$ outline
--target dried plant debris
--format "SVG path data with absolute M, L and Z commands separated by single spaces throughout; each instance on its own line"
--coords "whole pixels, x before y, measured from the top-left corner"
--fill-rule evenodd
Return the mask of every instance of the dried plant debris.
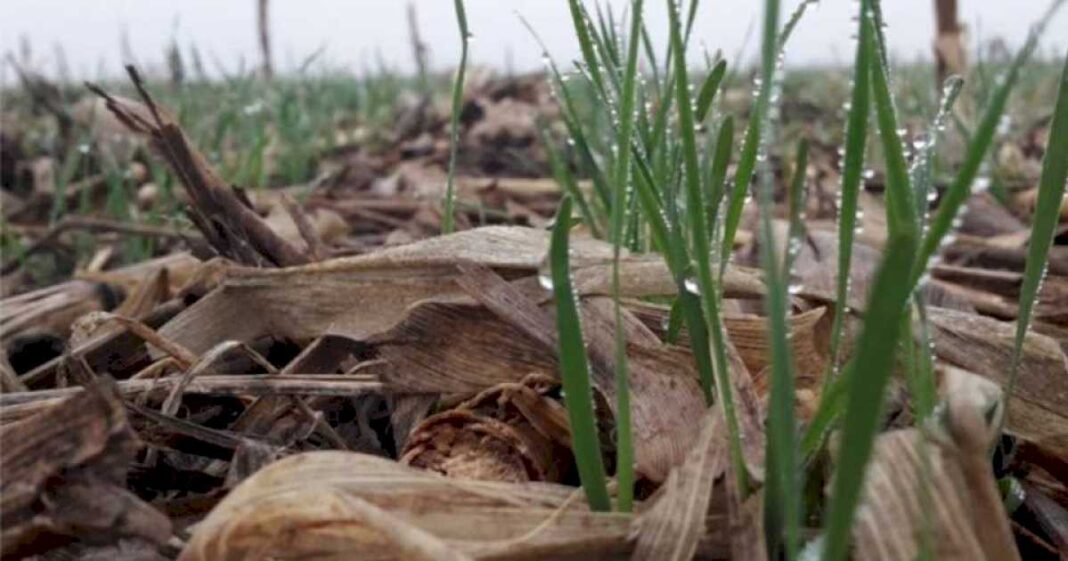
M 988 459 L 988 452 L 997 433 L 1002 397 L 998 386 L 965 371 L 950 369 L 943 374 L 944 403 L 941 416 L 929 428 L 892 431 L 879 436 L 871 469 L 867 476 L 864 502 L 856 518 L 854 558 L 860 560 L 913 560 L 925 552 L 937 559 L 1002 560 L 1020 559 Z
M 452 147 L 449 114 L 426 75 L 412 92 L 400 77 L 343 82 L 322 97 L 317 80 L 249 82 L 248 92 L 159 87 L 130 68 L 132 88 L 91 86 L 80 99 L 21 60 L 12 61 L 27 97 L 4 105 L 0 149 L 0 496 L 3 557 L 51 560 L 502 559 L 770 559 L 765 533 L 767 422 L 774 346 L 764 300 L 775 287 L 756 266 L 769 236 L 773 254 L 791 252 L 790 268 L 781 275 L 799 435 L 821 422 L 865 327 L 875 276 L 893 237 L 887 218 L 889 173 L 859 168 L 858 227 L 846 247 L 838 230 L 844 161 L 823 120 L 842 108 L 837 77 L 815 72 L 820 89 L 798 98 L 793 77 L 784 82 L 781 138 L 811 141 L 808 169 L 792 170 L 779 145 L 763 147 L 773 190 L 771 236 L 758 235 L 757 206 L 743 203 L 731 255 L 713 255 L 724 264 L 716 287 L 724 365 L 741 435 L 739 464 L 732 457 L 723 399 L 705 400 L 689 319 L 679 294 L 695 271 L 670 261 L 700 245 L 675 222 L 659 233 L 647 217 L 682 218 L 681 198 L 636 201 L 618 257 L 605 236 L 616 184 L 613 119 L 595 109 L 623 95 L 614 68 L 583 63 L 569 86 L 543 74 L 497 76 L 474 68 L 461 94 L 455 184 L 455 233 L 440 236 Z M 1063 205 L 1010 395 L 1017 325 L 1028 309 L 1021 306 L 1041 169 L 1054 118 L 1022 103 L 981 170 L 992 190 L 972 193 L 921 284 L 909 342 L 902 341 L 852 537 L 851 559 L 868 560 L 1059 558 L 1068 553 L 1068 297 L 1067 206 Z M 547 285 L 549 234 L 563 192 L 587 205 L 570 231 L 570 267 L 592 388 L 597 450 L 619 504 L 620 397 L 628 397 L 635 473 L 633 512 L 593 512 L 584 500 L 560 376 L 554 295 Z M 640 83 L 629 184 L 669 189 L 681 180 L 674 108 Z M 831 498 L 821 491 L 838 467 L 822 447 L 806 451 L 802 559 L 822 547 L 821 519 Z M 733 70 L 706 92 L 696 143 L 707 146 L 727 113 L 751 106 L 748 81 Z M 917 420 L 909 360 L 926 354 L 928 333 L 939 402 L 931 418 Z M 931 212 L 949 195 L 944 175 L 961 165 L 960 131 L 946 131 L 927 193 Z M 836 319 L 840 250 L 853 249 L 843 316 Z M 799 173 L 805 194 L 798 229 L 786 176 Z M 916 145 L 925 121 L 903 110 L 900 125 Z M 609 58 L 630 40 L 586 45 Z M 959 129 L 972 129 L 975 108 L 961 102 Z M 728 153 L 722 172 L 729 186 L 736 168 Z M 824 441 L 835 447 L 839 426 L 831 422 Z M 947 67 L 959 55 L 939 43 Z M 589 28 L 612 29 L 612 13 Z M 601 79 L 588 93 L 571 86 Z
M 324 559 L 345 559 L 354 552 L 377 559 L 464 559 L 614 558 L 624 559 L 631 548 L 627 539 L 630 516 L 589 512 L 573 488 L 556 485 L 454 480 L 404 466 L 386 459 L 341 452 L 315 452 L 287 458 L 257 473 L 231 492 L 196 529 L 179 558 L 186 561 L 227 559 L 300 558 L 312 555 Z
M 171 523 L 166 517 L 125 488 L 127 472 L 138 447 L 137 439 L 128 422 L 125 408 L 112 382 L 102 379 L 93 381 L 81 392 L 21 421 L 2 425 L 0 439 L 4 452 L 0 462 L 2 477 L 3 557 L 23 555 L 47 550 L 73 540 L 104 544 L 123 538 L 141 538 L 158 545 L 167 541 L 171 534 Z

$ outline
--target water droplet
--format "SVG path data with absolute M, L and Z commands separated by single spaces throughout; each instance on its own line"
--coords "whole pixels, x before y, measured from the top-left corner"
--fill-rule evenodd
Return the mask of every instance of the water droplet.
M 686 291 L 692 294 L 696 295 L 700 295 L 700 291 L 699 286 L 695 279 L 691 278 L 687 278 L 684 282 L 684 287 Z
M 1011 116 L 1007 114 L 1003 114 L 999 120 L 997 127 L 997 135 L 1002 136 L 1006 136 L 1010 131 L 1012 124 L 1012 120 Z

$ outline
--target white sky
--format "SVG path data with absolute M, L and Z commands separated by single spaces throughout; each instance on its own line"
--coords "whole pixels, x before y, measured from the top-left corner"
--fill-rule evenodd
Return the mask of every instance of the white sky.
M 249 65 L 256 63 L 255 0 L 3 0 L 0 6 L 0 51 L 18 51 L 21 37 L 27 37 L 37 63 L 53 72 L 56 46 L 61 44 L 76 78 L 98 77 L 101 71 L 113 76 L 120 68 L 120 37 L 125 27 L 139 62 L 160 62 L 165 45 L 175 36 L 184 48 L 195 42 L 210 70 L 216 58 L 233 71 L 243 58 Z M 276 66 L 292 69 L 311 53 L 325 45 L 325 60 L 358 70 L 373 63 L 378 53 L 388 62 L 409 70 L 412 66 L 404 0 L 273 0 L 271 17 Z M 509 59 L 519 71 L 540 67 L 540 49 L 520 23 L 517 14 L 523 14 L 551 47 L 553 56 L 563 63 L 577 57 L 577 45 L 573 36 L 565 0 L 466 0 L 470 26 L 476 37 L 471 54 L 473 63 L 503 67 Z M 848 63 L 853 5 L 849 0 L 824 0 L 802 20 L 787 52 L 788 65 Z M 747 53 L 756 52 L 761 1 L 753 0 L 703 0 L 695 28 L 696 46 L 705 45 L 711 51 L 721 48 L 730 60 L 742 46 L 749 26 L 754 25 Z M 967 24 L 973 38 L 1003 37 L 1012 46 L 1020 45 L 1030 25 L 1044 12 L 1050 0 L 960 0 L 961 20 Z M 891 51 L 904 60 L 929 56 L 933 29 L 933 0 L 883 0 Z M 458 34 L 451 0 L 414 0 L 423 36 L 431 51 L 431 64 L 438 69 L 453 66 L 458 58 Z M 1068 10 L 1062 10 L 1047 30 L 1043 51 L 1063 56 L 1068 39 Z M 666 16 L 663 0 L 647 0 L 647 14 L 656 42 L 665 40 Z M 784 0 L 784 19 L 800 0 Z M 628 0 L 607 0 L 619 13 Z

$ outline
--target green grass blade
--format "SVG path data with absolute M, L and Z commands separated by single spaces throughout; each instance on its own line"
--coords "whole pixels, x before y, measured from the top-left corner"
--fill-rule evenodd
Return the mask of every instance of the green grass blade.
M 994 138 L 997 128 L 1005 109 L 1008 98 L 1019 76 L 1021 69 L 1035 49 L 1046 24 L 1063 4 L 1064 0 L 1058 0 L 1052 4 L 1045 15 L 1034 27 L 992 95 L 981 119 L 973 134 L 967 150 L 965 159 L 954 181 L 945 193 L 937 211 L 922 242 L 917 262 L 914 266 L 912 282 L 916 284 L 925 272 L 931 259 L 942 245 L 972 191 L 972 187 Z
M 854 65 L 853 88 L 847 117 L 838 213 L 838 247 L 835 309 L 830 344 L 828 372 L 824 375 L 824 391 L 833 379 L 838 367 L 838 357 L 841 334 L 848 308 L 849 277 L 857 219 L 858 200 L 864 163 L 870 106 L 870 42 L 858 39 Z M 863 38 L 865 31 L 859 24 L 858 37 Z M 821 397 L 821 409 L 827 398 Z
M 871 85 L 878 126 L 885 162 L 887 187 L 885 197 L 888 232 L 890 236 L 906 230 L 912 231 L 914 236 L 918 235 L 919 227 L 915 203 L 902 142 L 897 129 L 897 117 L 889 87 L 889 70 L 878 55 L 872 59 L 871 74 Z M 873 32 L 869 32 L 873 42 L 878 46 L 878 36 Z
M 855 355 L 845 375 L 846 399 L 841 447 L 837 458 L 829 508 L 825 520 L 824 560 L 841 561 L 847 557 L 854 515 L 860 500 L 864 477 L 879 430 L 885 391 L 894 362 L 906 304 L 912 293 L 908 280 L 911 264 L 915 259 L 918 233 L 907 170 L 895 128 L 896 114 L 889 96 L 887 72 L 874 44 L 878 41 L 872 7 L 868 1 L 861 1 L 861 41 L 868 43 L 867 58 L 871 66 L 872 87 L 879 121 L 880 135 L 887 153 L 887 203 L 888 224 L 892 222 L 884 256 L 871 288 L 863 330 L 858 340 Z
M 772 84 L 769 84 L 768 76 L 763 76 L 758 87 L 757 99 L 748 122 L 731 193 L 725 220 L 721 250 L 722 259 L 720 273 L 724 272 L 729 260 L 746 201 L 749 188 L 756 166 L 761 140 L 761 115 L 766 112 Z M 793 14 L 774 45 L 766 44 L 762 45 L 762 57 L 774 59 L 782 53 L 790 36 L 811 2 L 804 0 Z
M 577 308 L 578 302 L 571 283 L 568 245 L 572 203 L 570 198 L 565 196 L 558 210 L 552 232 L 549 254 L 557 323 L 560 373 L 565 394 L 565 402 L 569 417 L 574 455 L 582 485 L 591 509 L 599 511 L 610 510 L 610 503 L 593 405 L 593 397 L 588 360 L 582 334 L 581 320 Z
M 572 21 L 589 77 L 593 82 L 597 89 L 603 92 L 605 89 L 596 51 L 591 36 L 589 19 L 580 0 L 569 0 L 568 3 Z
M 563 114 L 563 120 L 582 164 L 592 181 L 597 198 L 603 207 L 609 207 L 611 194 L 607 182 L 587 139 L 587 135 L 583 127 L 577 105 L 557 65 L 549 55 L 548 47 L 526 18 L 520 17 L 521 22 L 542 49 L 543 59 L 547 61 L 549 69 L 556 87 L 555 92 L 558 96 Z
M 912 331 L 913 327 L 906 315 L 904 327 L 909 330 L 902 343 L 907 346 L 906 355 L 912 357 L 912 368 L 905 371 L 909 374 L 908 382 L 912 408 L 916 419 L 925 419 L 932 413 L 937 399 L 937 390 L 934 371 L 934 358 L 932 350 L 932 341 L 925 303 L 920 295 L 916 293 L 913 304 L 918 331 L 917 336 L 918 340 L 913 344 Z
M 684 175 L 693 249 L 693 257 L 696 264 L 697 292 L 704 306 L 704 318 L 711 337 L 711 346 L 718 399 L 727 424 L 733 465 L 740 489 L 748 491 L 748 475 L 741 451 L 740 430 L 727 371 L 729 363 L 726 356 L 726 344 L 720 320 L 718 287 L 711 272 L 710 249 L 698 161 L 692 100 L 689 94 L 689 81 L 679 17 L 674 0 L 667 0 L 670 23 L 670 37 L 673 53 L 676 93 L 676 103 L 682 147 Z M 686 292 L 692 292 L 694 287 L 684 286 Z
M 741 219 L 743 210 L 748 198 L 748 191 L 755 167 L 760 139 L 760 122 L 756 115 L 761 111 L 759 104 L 764 95 L 761 93 L 749 119 L 734 179 L 734 183 L 728 203 L 724 226 L 724 234 L 722 242 L 721 253 L 723 257 L 721 264 L 721 276 L 729 261 L 729 257 L 732 253 L 734 241 Z M 762 92 L 771 85 L 762 84 L 760 90 Z
M 727 116 L 722 123 L 717 137 L 714 154 L 709 177 L 709 199 L 707 207 L 708 221 L 710 233 L 715 231 L 718 219 L 718 212 L 725 193 L 726 176 L 733 147 L 733 136 L 734 132 L 733 117 Z
M 910 169 L 910 178 L 916 193 L 917 214 L 921 217 L 922 228 L 926 229 L 927 211 L 931 196 L 936 193 L 932 190 L 932 166 L 936 147 L 956 100 L 959 96 L 963 85 L 963 80 L 957 76 L 951 76 L 943 83 L 940 106 L 928 130 L 926 137 L 919 146 Z
M 454 0 L 454 4 L 461 37 L 461 56 L 452 91 L 450 126 L 450 154 L 443 214 L 442 233 L 447 234 L 453 232 L 454 228 L 455 184 L 455 174 L 456 162 L 459 145 L 459 119 L 462 106 L 462 101 L 470 35 L 463 0 Z
M 623 245 L 623 230 L 626 219 L 626 211 L 630 206 L 629 198 L 631 142 L 635 118 L 635 90 L 637 79 L 637 64 L 643 0 L 634 0 L 632 4 L 631 27 L 623 86 L 618 113 L 620 120 L 617 145 L 618 155 L 614 177 L 614 195 L 612 209 L 612 222 L 613 262 L 612 283 L 615 323 L 615 372 L 617 391 L 617 454 L 618 510 L 628 512 L 632 509 L 634 476 L 633 465 L 632 428 L 630 422 L 629 388 L 627 368 L 626 338 L 623 326 L 620 299 L 620 258 Z
M 726 62 L 722 60 L 716 64 L 706 77 L 701 87 L 697 100 L 697 107 L 695 115 L 695 121 L 699 123 L 704 121 L 715 97 L 718 91 L 723 78 L 726 72 Z
M 798 143 L 795 161 L 795 170 L 789 186 L 789 226 L 786 250 L 783 259 L 782 272 L 786 279 L 790 278 L 793 262 L 801 247 L 804 231 L 805 183 L 808 159 L 808 143 L 806 139 L 801 139 Z
M 781 52 L 784 49 L 786 44 L 810 5 L 818 4 L 818 0 L 802 0 L 791 15 L 779 34 L 778 41 L 778 47 Z
M 855 359 L 844 374 L 846 406 L 840 452 L 837 458 L 829 508 L 825 520 L 825 537 L 824 560 L 835 561 L 846 559 L 854 514 L 859 503 L 865 473 L 879 429 L 884 399 L 884 392 L 892 370 L 905 304 L 911 292 L 907 284 L 909 268 L 915 255 L 916 242 L 911 232 L 905 231 L 891 238 L 886 247 L 885 256 L 873 283 L 864 327 L 858 342 Z
M 800 478 L 797 463 L 794 378 L 787 320 L 788 307 L 787 284 L 777 253 L 772 224 L 775 181 L 766 153 L 774 135 L 774 123 L 770 115 L 770 98 L 764 98 L 757 105 L 764 110 L 752 118 L 763 120 L 764 141 L 758 150 L 766 156 L 760 158 L 760 187 L 757 192 L 760 221 L 760 253 L 767 293 L 764 300 L 771 348 L 770 396 L 768 401 L 764 505 L 765 539 L 769 558 L 796 559 L 800 542 L 801 500 Z M 764 4 L 764 21 L 762 59 L 762 78 L 766 84 L 773 84 L 777 79 L 779 1 L 766 0 Z M 807 165 L 807 146 L 802 142 L 799 149 L 798 165 Z M 794 183 L 803 185 L 804 170 L 799 166 Z
M 1062 72 L 1056 104 L 1039 182 L 1039 188 L 1022 285 L 1020 290 L 1019 307 L 1011 372 L 1006 393 L 1011 396 L 1017 379 L 1022 348 L 1047 267 L 1049 252 L 1058 223 L 1061 204 L 1068 182 L 1068 57 L 1066 57 L 1065 66 Z
M 572 197 L 578 206 L 580 215 L 594 237 L 601 238 L 602 234 L 597 218 L 567 165 L 564 161 L 555 144 L 549 136 L 546 124 L 538 121 L 537 131 L 542 145 L 546 151 L 547 159 L 555 180 L 561 187 L 565 193 Z
M 836 377 L 824 386 L 822 390 L 819 405 L 802 436 L 800 444 L 801 456 L 806 464 L 811 462 L 822 448 L 824 439 L 841 415 L 845 408 L 848 391 L 848 380 L 842 375 Z M 847 365 L 843 372 L 847 372 L 851 369 Z

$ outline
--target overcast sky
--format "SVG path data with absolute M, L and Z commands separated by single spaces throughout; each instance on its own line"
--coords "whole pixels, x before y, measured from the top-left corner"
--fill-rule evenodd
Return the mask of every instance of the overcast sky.
M 196 43 L 211 68 L 216 59 L 233 71 L 243 58 L 248 65 L 257 62 L 255 0 L 3 0 L 0 4 L 0 45 L 5 53 L 19 50 L 21 37 L 27 39 L 38 65 L 54 72 L 57 45 L 61 45 L 76 78 L 97 77 L 101 71 L 112 75 L 121 68 L 120 39 L 125 29 L 139 63 L 160 62 L 164 46 L 175 37 L 183 48 Z M 404 0 L 275 0 L 271 2 L 271 19 L 276 65 L 283 69 L 296 67 L 303 58 L 323 47 L 326 60 L 358 70 L 372 64 L 378 56 L 406 70 L 412 67 Z M 476 37 L 471 54 L 474 63 L 525 70 L 540 67 L 541 50 L 518 20 L 522 14 L 550 46 L 552 55 L 565 62 L 578 53 L 568 17 L 566 0 L 466 0 L 470 26 Z M 849 0 L 823 0 L 800 24 L 787 53 L 788 65 L 848 63 L 853 5 Z M 762 2 L 754 0 L 704 0 L 695 27 L 696 48 L 721 49 L 731 59 L 743 44 L 751 56 L 759 39 L 756 27 Z M 1012 46 L 1020 45 L 1030 25 L 1042 15 L 1050 0 L 959 0 L 962 20 L 968 26 L 973 45 L 976 38 L 1002 37 Z M 934 24 L 932 0 L 883 0 L 891 50 L 900 60 L 929 56 Z M 414 0 L 424 40 L 431 49 L 431 64 L 436 68 L 452 67 L 458 59 L 457 33 L 452 0 Z M 1068 17 L 1063 12 L 1050 24 L 1042 50 L 1063 54 L 1068 42 Z M 647 14 L 656 41 L 664 42 L 666 17 L 663 1 L 649 0 Z M 605 2 L 621 12 L 628 0 L 610 0 Z M 800 0 L 784 1 L 784 19 Z M 755 29 L 747 44 L 745 39 L 749 28 Z

